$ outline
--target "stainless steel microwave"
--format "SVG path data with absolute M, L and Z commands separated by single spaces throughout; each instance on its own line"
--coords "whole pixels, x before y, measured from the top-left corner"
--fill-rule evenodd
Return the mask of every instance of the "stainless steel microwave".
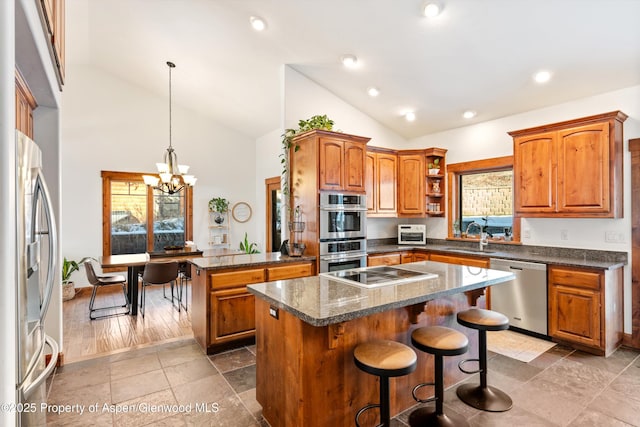
M 410 224 L 408 225 L 398 225 L 398 244 L 425 245 L 426 243 L 426 225 L 422 224 Z

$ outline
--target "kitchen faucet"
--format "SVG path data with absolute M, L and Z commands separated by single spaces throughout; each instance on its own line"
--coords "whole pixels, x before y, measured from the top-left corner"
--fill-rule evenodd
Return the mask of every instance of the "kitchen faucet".
M 483 227 L 481 225 L 474 221 L 473 221 L 467 226 L 466 231 L 466 235 L 468 236 L 470 228 L 474 225 L 478 227 L 480 229 L 479 250 L 482 251 L 484 250 L 484 246 L 487 246 L 489 242 L 488 241 L 488 235 L 487 233 L 483 231 Z

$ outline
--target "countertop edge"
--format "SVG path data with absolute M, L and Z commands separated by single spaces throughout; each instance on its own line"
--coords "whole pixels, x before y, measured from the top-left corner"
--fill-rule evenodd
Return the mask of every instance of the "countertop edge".
M 495 279 L 473 284 L 458 288 L 439 291 L 408 299 L 366 308 L 338 315 L 322 318 L 315 318 L 267 295 L 256 289 L 251 284 L 247 286 L 248 291 L 257 297 L 262 299 L 271 305 L 288 312 L 307 323 L 316 327 L 321 327 L 352 320 L 369 315 L 426 302 L 439 298 L 483 288 L 507 281 L 512 279 Z
M 513 252 L 502 248 L 494 250 L 493 249 L 503 245 L 495 245 L 490 252 L 485 252 L 464 247 L 456 248 L 452 248 L 456 243 L 447 241 L 443 244 L 411 245 L 399 245 L 395 244 L 375 245 L 368 246 L 367 251 L 368 255 L 382 254 L 386 253 L 419 250 L 465 256 L 469 256 L 485 258 L 495 258 L 518 261 L 542 263 L 548 265 L 556 265 L 572 267 L 591 268 L 613 270 L 628 265 L 628 259 L 623 259 L 601 260 L 583 257 L 577 258 L 569 256 L 549 255 L 527 252 L 523 252 L 522 249 L 529 250 L 531 249 L 525 246 L 508 246 Z M 573 252 L 580 253 L 593 252 L 610 253 L 623 258 L 623 252 L 601 251 L 564 248 L 548 248 L 552 250 Z

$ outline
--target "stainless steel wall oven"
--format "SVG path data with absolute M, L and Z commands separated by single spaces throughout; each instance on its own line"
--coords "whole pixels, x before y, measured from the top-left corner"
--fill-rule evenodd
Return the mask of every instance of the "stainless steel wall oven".
M 366 195 L 350 195 L 338 193 L 320 193 L 320 240 L 333 239 L 366 238 Z
M 366 267 L 366 196 L 328 192 L 320 194 L 320 221 L 319 225 L 320 237 L 320 247 L 319 251 L 320 261 L 319 272 L 327 272 L 353 268 Z

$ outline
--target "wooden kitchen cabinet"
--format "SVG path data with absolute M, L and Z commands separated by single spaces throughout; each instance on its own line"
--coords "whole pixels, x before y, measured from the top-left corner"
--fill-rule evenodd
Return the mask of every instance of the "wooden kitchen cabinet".
M 548 325 L 549 335 L 555 340 L 562 341 L 592 353 L 608 356 L 621 344 L 623 336 L 622 297 L 622 268 L 610 270 L 576 268 L 561 266 L 548 266 L 548 300 L 549 312 Z
M 426 213 L 429 216 L 436 216 L 440 217 L 445 215 L 445 174 L 446 167 L 445 160 L 446 149 L 436 148 L 430 148 L 425 151 L 426 173 L 425 191 L 426 195 L 425 199 Z
M 255 296 L 247 291 L 247 285 L 269 281 L 311 276 L 315 274 L 315 263 L 311 261 L 242 268 L 232 268 L 221 270 L 209 271 L 192 266 L 192 307 L 191 320 L 195 338 L 201 346 L 209 354 L 222 350 L 235 347 L 253 342 L 255 335 Z
M 41 0 L 43 17 L 46 25 L 44 29 L 45 33 L 50 44 L 54 63 L 60 84 L 63 84 L 65 75 L 65 0 Z
M 441 262 L 474 267 L 485 268 L 489 268 L 490 262 L 489 258 L 483 257 L 470 256 L 460 255 L 455 255 L 436 253 L 432 253 L 428 255 L 430 261 Z
M 395 217 L 397 214 L 397 194 L 398 158 L 395 151 L 379 149 L 368 149 L 366 153 L 365 164 L 365 188 L 367 196 L 367 215 L 373 217 Z
M 602 217 L 619 218 L 623 216 L 622 153 L 623 138 L 622 125 L 627 116 L 619 111 L 508 133 L 514 138 L 514 203 L 516 212 L 523 216 L 540 217 Z
M 348 138 L 344 138 L 333 136 L 321 136 L 318 141 L 319 149 L 319 189 L 324 190 L 334 190 L 358 193 L 365 193 L 365 162 L 366 142 L 358 141 L 353 141 Z
M 418 252 L 414 252 L 412 258 L 413 262 L 424 261 L 429 261 L 430 259 L 430 255 L 427 253 Z
M 424 150 L 414 150 L 408 151 L 404 150 L 398 152 L 398 216 L 409 217 L 420 217 L 425 215 L 425 193 L 424 189 L 425 183 L 425 155 Z
M 311 276 L 315 275 L 313 264 L 309 262 L 309 263 L 298 264 L 270 267 L 266 269 L 266 280 L 268 281 L 283 280 Z
M 19 70 L 16 69 L 15 74 L 15 98 L 16 128 L 33 140 L 33 112 L 37 106 L 35 99 Z
M 373 255 L 367 255 L 367 266 L 372 267 L 372 266 L 393 265 L 397 265 L 401 264 L 402 258 L 401 253 L 389 253 Z

